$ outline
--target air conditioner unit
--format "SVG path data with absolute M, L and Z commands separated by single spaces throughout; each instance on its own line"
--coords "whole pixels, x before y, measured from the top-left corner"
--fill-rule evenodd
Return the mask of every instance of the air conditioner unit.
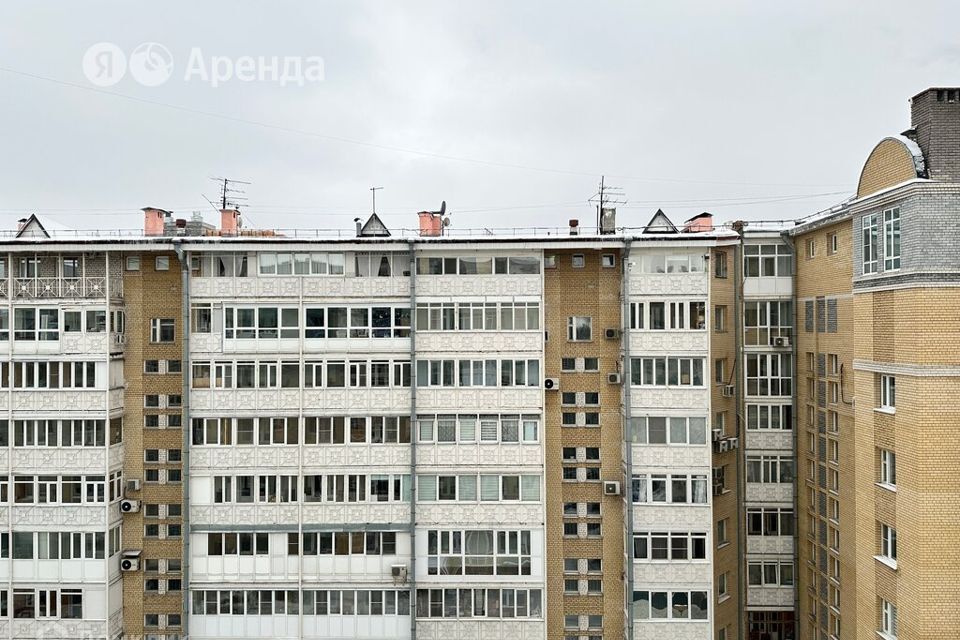
M 729 439 L 719 440 L 719 451 L 722 452 L 726 452 L 730 450 L 729 443 Z
M 713 495 L 716 496 L 722 495 L 724 491 L 724 488 L 722 484 L 714 484 L 713 487 Z
M 126 491 L 139 491 L 141 487 L 141 483 L 140 479 L 128 479 L 126 482 Z
M 620 372 L 612 372 L 607 374 L 607 380 L 608 384 L 621 384 L 622 381 Z
M 712 439 L 715 443 L 716 442 L 722 439 L 723 435 L 723 433 L 722 429 L 713 429 L 712 432 Z
M 125 499 L 120 501 L 120 505 L 119 508 L 121 513 L 135 513 L 139 512 L 140 508 L 140 501 L 136 500 Z
M 735 389 L 734 385 L 724 385 L 722 389 L 722 397 L 733 397 L 735 394 Z
M 544 378 L 544 389 L 548 391 L 554 391 L 559 389 L 559 379 L 555 378 Z
M 739 444 L 739 438 L 735 437 L 733 437 L 728 439 L 729 447 L 730 451 L 738 448 Z
M 616 496 L 620 495 L 620 483 L 617 481 L 603 481 L 603 491 L 604 495 L 611 496 Z
M 770 343 L 772 347 L 785 348 L 789 348 L 791 345 L 791 341 L 790 337 L 782 336 L 771 337 Z
M 394 580 L 400 582 L 405 582 L 407 578 L 407 566 L 402 564 L 391 565 L 391 575 Z
M 620 338 L 620 330 L 616 328 L 607 328 L 604 333 L 606 340 L 614 340 Z
M 142 552 L 138 550 L 129 550 L 124 552 L 120 561 L 120 567 L 121 571 L 128 572 L 139 571 L 140 556 Z

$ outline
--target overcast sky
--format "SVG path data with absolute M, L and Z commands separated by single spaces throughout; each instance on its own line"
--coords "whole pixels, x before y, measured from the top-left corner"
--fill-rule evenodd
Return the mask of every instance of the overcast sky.
M 249 181 L 246 224 L 261 227 L 353 228 L 353 217 L 370 213 L 370 186 L 382 186 L 376 204 L 388 227 L 414 227 L 416 210 L 435 209 L 445 198 L 454 227 L 564 226 L 569 218 L 593 221 L 589 200 L 603 173 L 630 201 L 619 208 L 618 225 L 641 226 L 660 206 L 677 222 L 707 209 L 722 219 L 793 219 L 833 204 L 853 191 L 864 159 L 879 139 L 909 127 L 908 98 L 928 86 L 960 85 L 959 5 L 954 2 L 578 2 L 513 2 L 161 2 L 4 2 L 0 7 L 0 225 L 6 228 L 31 211 L 77 228 L 134 228 L 142 225 L 138 208 L 149 205 L 216 218 L 203 196 L 217 197 L 212 175 Z M 324 81 L 281 86 L 279 82 L 226 80 L 217 87 L 185 74 L 193 48 L 208 62 L 215 57 L 321 56 L 325 66 Z M 141 85 L 129 74 L 113 86 L 99 89 L 84 75 L 83 58 L 90 45 L 113 42 L 128 55 L 142 42 L 159 42 L 171 52 L 175 70 L 168 81 L 154 88 Z

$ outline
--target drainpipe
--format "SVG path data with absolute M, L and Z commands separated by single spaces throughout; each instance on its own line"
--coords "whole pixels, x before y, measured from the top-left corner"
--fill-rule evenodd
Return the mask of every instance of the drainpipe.
M 411 558 L 408 579 L 410 587 L 410 605 L 411 609 L 410 636 L 411 640 L 417 640 L 416 582 L 416 508 L 417 426 L 417 390 L 416 341 L 416 256 L 414 240 L 410 239 L 407 241 L 409 249 L 409 257 L 410 351 L 410 482 L 410 512 L 408 526 Z
M 795 468 L 793 487 L 794 529 L 794 546 L 793 561 L 795 567 L 799 567 L 799 490 L 798 481 L 800 470 L 799 462 L 797 404 L 798 375 L 797 346 L 798 325 L 797 300 L 797 272 L 798 262 L 795 249 L 795 243 L 789 235 L 782 233 L 783 238 L 790 248 L 790 252 L 793 257 L 793 268 L 791 272 L 791 298 L 793 302 L 793 321 L 794 329 L 791 341 L 792 367 L 791 412 L 792 452 Z M 799 599 L 798 580 L 794 579 L 794 636 L 798 636 L 799 616 Z
M 737 638 L 745 638 L 747 611 L 746 570 L 746 554 L 744 529 L 746 525 L 745 500 L 746 485 L 742 461 L 745 455 L 746 443 L 744 430 L 742 426 L 743 396 L 744 355 L 742 335 L 742 296 L 744 281 L 742 269 L 743 253 L 743 233 L 742 228 L 738 231 L 740 240 L 734 249 L 734 299 L 733 320 L 735 356 L 734 369 L 735 401 L 735 429 L 738 440 L 741 444 L 735 456 L 737 493 L 736 498 L 737 530 L 738 590 L 738 599 L 741 613 L 737 616 L 738 626 Z
M 624 419 L 623 430 L 625 458 L 625 472 L 624 493 L 626 501 L 626 556 L 627 560 L 626 575 L 626 592 L 625 596 L 626 610 L 627 640 L 634 640 L 634 614 L 632 605 L 634 586 L 634 549 L 633 542 L 634 528 L 633 517 L 632 484 L 633 458 L 631 432 L 631 403 L 630 330 L 629 273 L 632 238 L 626 237 L 622 265 L 621 290 L 622 308 L 621 312 L 623 361 L 623 395 Z
M 190 475 L 189 470 L 191 435 L 192 431 L 190 416 L 190 386 L 189 382 L 190 360 L 190 258 L 184 251 L 180 241 L 174 241 L 174 249 L 181 268 L 181 313 L 182 339 L 181 371 L 182 385 L 182 424 L 187 426 L 183 428 L 182 451 L 182 475 L 185 480 L 182 484 L 182 526 L 183 554 L 182 569 L 183 583 L 182 587 L 183 612 L 181 620 L 183 637 L 189 638 L 190 604 L 190 503 L 189 497 Z

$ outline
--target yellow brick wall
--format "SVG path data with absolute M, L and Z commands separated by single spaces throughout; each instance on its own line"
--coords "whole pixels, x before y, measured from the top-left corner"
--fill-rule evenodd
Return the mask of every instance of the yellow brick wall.
M 868 158 L 862 170 L 857 191 L 857 197 L 863 197 L 897 184 L 917 177 L 913 159 L 911 155 L 902 142 L 892 139 L 886 139 L 877 145 Z
M 144 394 L 182 394 L 182 374 L 144 374 L 144 360 L 182 360 L 181 283 L 180 266 L 175 254 L 162 254 L 169 258 L 169 271 L 156 271 L 155 254 L 141 254 L 140 271 L 124 271 L 124 288 L 127 344 L 125 350 L 124 375 L 126 383 L 124 405 L 125 479 L 141 479 L 141 491 L 126 494 L 142 502 L 140 513 L 123 515 L 123 548 L 127 550 L 142 549 L 140 571 L 125 573 L 123 577 L 124 627 L 127 637 L 137 637 L 143 633 L 144 613 L 182 613 L 182 594 L 144 595 L 144 559 L 182 558 L 183 548 L 182 539 L 144 539 L 144 525 L 148 522 L 165 523 L 169 522 L 182 523 L 182 519 L 159 520 L 145 519 L 143 504 L 183 503 L 182 486 L 177 484 L 157 485 L 144 483 L 144 449 L 182 449 L 184 429 L 189 428 L 185 421 L 183 429 L 144 429 L 144 413 L 179 413 L 179 410 L 144 410 Z M 156 344 L 150 343 L 152 318 L 173 318 L 175 322 L 175 339 L 174 343 Z M 149 465 L 153 468 L 180 468 L 180 465 Z M 180 367 L 185 371 L 187 362 Z
M 604 622 L 603 636 L 605 640 L 622 639 L 624 592 L 623 570 L 624 536 L 622 499 L 602 496 L 602 483 L 571 483 L 562 481 L 562 447 L 600 447 L 601 477 L 605 480 L 621 480 L 622 441 L 621 386 L 607 384 L 607 373 L 619 370 L 620 340 L 605 340 L 604 329 L 621 327 L 621 252 L 612 249 L 601 251 L 546 251 L 556 256 L 556 267 L 544 269 L 544 324 L 548 337 L 545 346 L 545 376 L 560 379 L 560 392 L 546 392 L 545 411 L 547 602 L 547 637 L 551 640 L 564 639 L 564 614 L 602 614 Z M 563 558 L 602 558 L 603 596 L 563 596 Z M 602 515 L 602 539 L 564 539 L 563 534 L 563 502 L 600 502 Z M 561 395 L 563 391 L 598 391 L 600 395 L 600 428 L 561 427 Z M 568 316 L 592 316 L 592 342 L 568 342 L 567 337 Z M 599 371 L 595 373 L 561 373 L 562 357 L 599 357 Z M 600 262 L 602 253 L 615 254 L 615 268 L 603 268 Z M 574 253 L 584 255 L 586 265 L 581 269 L 571 267 Z
M 710 298 L 711 308 L 708 315 L 710 333 L 710 356 L 708 364 L 711 387 L 712 414 L 709 424 L 715 428 L 717 413 L 725 413 L 725 431 L 728 436 L 738 436 L 736 401 L 735 397 L 724 397 L 722 393 L 723 384 L 716 383 L 714 364 L 718 359 L 724 361 L 726 384 L 734 384 L 738 373 L 735 369 L 738 363 L 735 352 L 734 299 L 735 274 L 734 267 L 739 258 L 735 246 L 712 250 L 710 264 Z M 742 447 L 724 453 L 714 452 L 713 467 L 726 467 L 726 485 L 729 492 L 713 497 L 713 519 L 715 530 L 717 521 L 726 520 L 728 543 L 718 548 L 714 539 L 714 584 L 718 585 L 721 574 L 727 574 L 729 596 L 720 601 L 715 598 L 715 629 L 727 628 L 727 638 L 735 638 L 742 609 L 738 588 L 742 575 L 739 565 L 738 542 L 738 530 L 743 519 L 738 514 L 738 490 L 736 469 L 742 459 Z M 715 323 L 715 310 L 718 305 L 726 308 L 726 325 L 724 331 L 718 332 Z M 720 254 L 725 255 L 727 266 L 727 278 L 716 278 L 713 272 L 717 261 L 722 259 Z M 743 443 L 742 424 L 739 441 Z

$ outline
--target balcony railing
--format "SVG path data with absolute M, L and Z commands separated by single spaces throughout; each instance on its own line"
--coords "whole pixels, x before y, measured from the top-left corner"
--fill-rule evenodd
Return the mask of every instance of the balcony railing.
M 16 299 L 55 299 L 59 298 L 76 299 L 105 298 L 107 286 L 107 278 L 101 277 L 68 278 L 52 277 L 40 277 L 38 278 L 14 278 L 12 282 L 12 290 L 7 292 L 7 281 L 0 281 L 0 297 L 6 298 L 10 294 Z M 111 278 L 109 283 L 111 297 L 117 298 L 122 297 L 122 278 Z

